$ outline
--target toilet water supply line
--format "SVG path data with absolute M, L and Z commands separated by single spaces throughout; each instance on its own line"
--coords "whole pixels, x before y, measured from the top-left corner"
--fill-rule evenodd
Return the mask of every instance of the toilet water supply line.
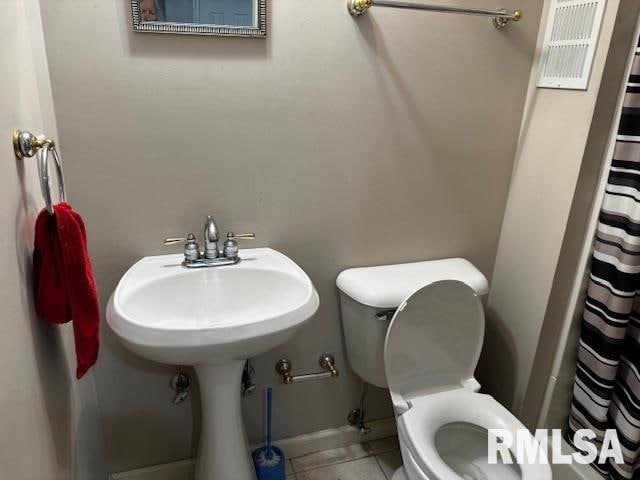
M 371 428 L 366 425 L 365 420 L 365 401 L 368 391 L 369 384 L 366 382 L 364 382 L 362 388 L 361 396 L 360 397 L 359 408 L 354 409 L 349 412 L 347 419 L 349 424 L 353 427 L 357 428 L 360 435 L 366 435 L 371 432 Z

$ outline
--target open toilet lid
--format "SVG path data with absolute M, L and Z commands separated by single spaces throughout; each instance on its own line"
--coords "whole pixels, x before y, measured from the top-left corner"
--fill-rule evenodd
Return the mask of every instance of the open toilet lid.
M 386 336 L 384 357 L 386 374 L 391 392 L 400 395 L 406 399 L 430 390 L 443 390 L 460 387 L 462 383 L 473 377 L 483 343 L 485 322 L 482 304 L 473 289 L 462 282 L 453 280 L 437 281 L 422 288 L 411 295 L 400 306 L 393 317 Z

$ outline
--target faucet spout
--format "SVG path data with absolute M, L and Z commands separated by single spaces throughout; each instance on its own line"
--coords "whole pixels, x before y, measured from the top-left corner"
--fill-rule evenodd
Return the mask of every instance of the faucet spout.
M 212 215 L 208 215 L 206 223 L 204 229 L 204 258 L 211 259 L 218 258 L 220 254 L 218 247 L 218 228 L 216 223 Z

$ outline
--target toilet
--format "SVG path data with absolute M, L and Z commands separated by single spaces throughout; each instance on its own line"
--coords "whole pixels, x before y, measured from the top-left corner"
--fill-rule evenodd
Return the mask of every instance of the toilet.
M 551 470 L 547 463 L 515 464 L 515 452 L 511 451 L 513 463 L 488 463 L 488 429 L 501 429 L 511 431 L 515 438 L 517 429 L 526 429 L 519 420 L 491 396 L 479 393 L 480 385 L 473 376 L 483 344 L 485 322 L 483 307 L 480 298 L 488 292 L 488 282 L 482 273 L 466 259 L 457 258 L 395 265 L 351 269 L 343 271 L 336 280 L 340 291 L 343 326 L 348 359 L 353 370 L 367 382 L 389 389 L 396 418 L 403 465 L 394 475 L 393 480 L 551 480 Z

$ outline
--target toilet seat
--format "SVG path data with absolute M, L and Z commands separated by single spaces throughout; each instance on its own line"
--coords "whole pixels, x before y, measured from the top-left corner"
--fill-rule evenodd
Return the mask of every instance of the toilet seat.
M 483 344 L 484 332 L 484 313 L 482 305 L 475 291 L 463 282 L 452 280 L 433 282 L 415 292 L 399 306 L 388 328 L 385 342 L 384 359 L 387 380 L 392 397 L 396 399 L 415 397 L 425 393 L 453 389 L 476 383 L 473 377 Z
M 465 480 L 469 479 L 514 480 L 551 480 L 551 470 L 548 463 L 508 465 L 502 463 L 495 465 L 487 462 L 487 429 L 501 429 L 509 431 L 516 437 L 516 430 L 525 429 L 521 422 L 491 396 L 477 393 L 480 386 L 474 378 L 474 373 L 483 343 L 485 318 L 482 304 L 473 289 L 460 281 L 446 280 L 432 283 L 414 293 L 402 303 L 394 315 L 386 335 L 384 357 L 386 375 L 397 419 L 398 431 L 407 475 L 410 480 Z M 450 445 L 439 451 L 443 436 Z
M 452 424 L 467 424 L 472 427 L 478 427 L 484 430 L 495 429 L 502 429 L 510 431 L 515 439 L 517 429 L 526 429 L 521 422 L 491 396 L 477 393 L 465 388 L 451 390 L 417 397 L 410 400 L 410 409 L 397 418 L 399 436 L 415 462 L 428 478 L 435 480 L 445 480 L 462 479 L 441 456 L 436 445 L 436 434 L 442 427 Z M 519 466 L 521 480 L 542 480 L 550 477 L 548 464 L 523 464 Z M 512 454 L 515 462 L 515 453 Z

